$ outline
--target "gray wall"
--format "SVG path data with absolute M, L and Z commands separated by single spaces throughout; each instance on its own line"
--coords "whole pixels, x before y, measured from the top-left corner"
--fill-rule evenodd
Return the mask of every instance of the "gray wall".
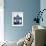
M 40 7 L 40 0 L 4 0 L 5 4 L 4 2 L 4 30 L 5 34 L 4 32 L 5 38 L 5 40 L 10 41 L 17 41 L 21 38 L 23 37 L 31 30 L 32 26 L 32 22 L 34 17 L 36 17 L 36 14 L 35 13 L 39 11 Z M 12 24 L 12 12 L 17 12 L 17 11 L 21 12 L 19 11 L 24 12 L 24 23 L 23 27 L 13 27 Z

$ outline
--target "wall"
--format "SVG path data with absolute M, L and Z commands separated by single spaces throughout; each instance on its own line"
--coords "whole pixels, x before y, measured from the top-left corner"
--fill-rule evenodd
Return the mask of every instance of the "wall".
M 40 25 L 45 26 L 46 28 L 46 19 L 45 21 L 46 17 L 46 10 L 43 12 L 42 18 L 43 16 L 43 21 L 44 22 L 40 21 Z M 46 0 L 40 0 L 40 7 L 41 11 L 44 9 L 46 9 L 46 4 Z
M 40 8 L 40 0 L 4 0 L 5 4 L 4 2 L 4 30 L 5 40 L 10 41 L 17 41 L 21 38 L 25 36 L 30 30 L 31 32 L 32 26 L 32 22 L 34 18 L 35 17 L 36 17 L 35 11 L 36 12 L 38 12 Z M 19 11 L 24 12 L 24 23 L 23 27 L 13 27 L 12 24 L 12 12 L 17 12 L 17 11 L 21 12 Z
M 46 9 L 46 0 L 40 0 L 40 10 Z M 40 25 L 44 26 L 45 28 L 46 26 L 46 11 L 45 11 L 42 16 L 44 20 L 42 21 L 44 22 L 40 21 Z M 46 45 L 46 41 L 45 39 L 45 43 Z M 46 36 L 46 34 L 44 35 Z M 46 39 L 46 37 L 44 38 Z

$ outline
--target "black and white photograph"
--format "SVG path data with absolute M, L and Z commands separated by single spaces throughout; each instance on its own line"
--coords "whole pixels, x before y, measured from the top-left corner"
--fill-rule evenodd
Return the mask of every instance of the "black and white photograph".
M 12 26 L 23 26 L 23 12 L 12 12 Z

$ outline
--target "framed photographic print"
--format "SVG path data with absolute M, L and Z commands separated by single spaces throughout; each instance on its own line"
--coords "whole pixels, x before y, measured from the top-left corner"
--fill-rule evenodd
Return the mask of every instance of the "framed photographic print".
M 23 12 L 12 12 L 12 26 L 23 26 Z

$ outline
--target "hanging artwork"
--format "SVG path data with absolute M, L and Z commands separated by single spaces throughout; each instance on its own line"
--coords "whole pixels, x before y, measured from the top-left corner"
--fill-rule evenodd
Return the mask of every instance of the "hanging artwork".
M 23 12 L 12 12 L 12 26 L 23 26 Z

